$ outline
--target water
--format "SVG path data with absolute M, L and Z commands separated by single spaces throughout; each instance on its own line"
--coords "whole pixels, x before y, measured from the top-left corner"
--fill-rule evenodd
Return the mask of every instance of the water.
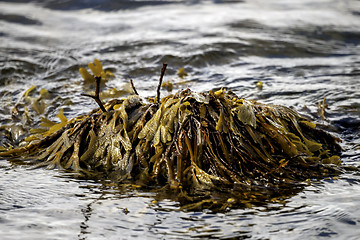
M 0 124 L 12 125 L 11 110 L 27 89 L 34 85 L 38 86 L 31 96 L 36 97 L 42 87 L 47 89 L 52 97 L 44 101 L 51 106 L 43 113 L 53 120 L 62 106 L 68 119 L 93 109 L 96 104 L 81 96 L 81 93 L 93 90 L 93 86 L 82 83 L 78 69 L 98 57 L 105 67 L 117 76 L 106 83 L 105 91 L 113 88 L 126 89 L 131 77 L 139 93 L 145 96 L 154 96 L 162 63 L 169 63 L 165 80 L 173 83 L 175 92 L 188 86 L 195 91 L 206 91 L 223 87 L 234 90 L 239 96 L 258 100 L 264 103 L 274 103 L 289 106 L 313 118 L 342 140 L 343 153 L 342 160 L 347 165 L 359 166 L 360 86 L 360 2 L 355 0 L 255 1 L 83 1 L 18 1 L 0 1 Z M 360 239 L 360 175 L 350 172 L 345 173 L 337 179 L 327 179 L 309 184 L 303 191 L 283 201 L 217 213 L 206 211 L 183 211 L 178 203 L 168 198 L 159 198 L 156 194 L 131 188 L 119 188 L 106 181 L 79 180 L 55 170 L 36 169 L 32 170 L 0 160 L 0 239 L 186 239 L 194 238 L 285 239 Z M 318 104 L 326 97 L 327 106 L 324 120 L 317 113 Z M 181 80 L 176 73 L 183 66 L 189 75 Z M 14 127 L 12 134 L 21 138 L 22 131 Z M 264 82 L 262 91 L 255 86 L 258 81 Z M 30 106 L 30 115 L 37 117 Z M 21 116 L 24 104 L 19 105 Z M 162 94 L 169 94 L 163 89 Z

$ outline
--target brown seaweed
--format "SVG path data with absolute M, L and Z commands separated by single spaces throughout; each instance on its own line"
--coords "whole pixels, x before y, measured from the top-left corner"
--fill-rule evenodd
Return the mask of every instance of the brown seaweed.
M 25 146 L 0 152 L 0 157 L 25 162 L 37 167 L 57 168 L 78 173 L 84 176 L 98 175 L 110 177 L 119 183 L 131 182 L 145 187 L 154 186 L 163 186 L 177 193 L 178 198 L 190 202 L 187 208 L 210 207 L 218 203 L 211 197 L 196 201 L 198 195 L 207 196 L 223 192 L 232 194 L 226 201 L 222 203 L 221 208 L 269 194 L 269 189 L 273 193 L 282 188 L 290 186 L 295 189 L 308 179 L 335 175 L 339 173 L 340 157 L 339 139 L 316 127 L 315 123 L 291 109 L 283 106 L 264 104 L 240 98 L 231 91 L 223 89 L 213 92 L 197 93 L 187 89 L 160 99 L 159 88 L 155 100 L 149 101 L 140 97 L 131 81 L 135 94 L 123 99 L 114 99 L 104 104 L 100 101 L 98 88 L 94 97 L 101 107 L 87 114 L 68 120 L 60 113 L 61 123 L 43 120 L 43 126 L 48 129 L 40 133 L 33 134 L 25 140 Z M 95 80 L 99 81 L 105 76 L 97 61 L 97 69 L 92 65 Z M 81 72 L 85 79 L 92 75 L 82 68 Z M 162 80 L 166 66 L 164 65 L 160 75 Z

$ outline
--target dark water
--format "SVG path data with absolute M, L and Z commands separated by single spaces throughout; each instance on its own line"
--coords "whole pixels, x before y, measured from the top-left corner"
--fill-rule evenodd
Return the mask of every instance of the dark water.
M 110 1 L 104 0 L 40 1 L 0 1 L 0 125 L 12 126 L 12 136 L 21 138 L 21 116 L 18 124 L 12 125 L 11 109 L 20 101 L 23 93 L 33 85 L 37 86 L 30 96 L 37 97 L 41 88 L 47 89 L 51 95 L 45 102 L 52 105 L 43 113 L 53 120 L 62 106 L 68 119 L 97 106 L 79 94 L 92 90 L 93 86 L 84 84 L 77 70 L 98 57 L 105 67 L 117 76 L 106 83 L 105 91 L 114 88 L 121 90 L 128 88 L 129 78 L 133 79 L 138 91 L 144 96 L 154 96 L 162 62 L 169 63 L 165 78 L 174 84 L 173 92 L 188 87 L 199 92 L 225 87 L 244 97 L 293 107 L 297 110 L 314 118 L 318 123 L 329 126 L 328 130 L 342 139 L 343 154 L 342 161 L 348 165 L 359 166 L 360 142 L 360 2 L 355 0 L 314 0 L 292 1 L 288 0 L 218 1 Z M 0 239 L 176 239 L 225 238 L 257 239 L 360 239 L 360 176 L 352 172 L 345 173 L 338 178 L 312 182 L 302 192 L 283 201 L 258 207 L 250 205 L 243 209 L 232 209 L 224 213 L 213 213 L 208 210 L 194 212 L 181 210 L 178 203 L 169 199 L 159 199 L 151 192 L 115 187 L 110 182 L 80 181 L 59 171 L 40 169 L 30 170 L 20 166 L 14 166 L 5 160 L 0 160 Z M 318 104 L 326 98 L 325 120 L 318 115 Z M 183 66 L 189 75 L 181 80 L 176 73 Z M 29 114 L 36 119 L 37 113 L 29 107 Z M 262 89 L 255 87 L 258 80 L 264 84 Z M 20 116 L 25 105 L 19 104 Z M 3 137 L 1 144 L 7 144 Z

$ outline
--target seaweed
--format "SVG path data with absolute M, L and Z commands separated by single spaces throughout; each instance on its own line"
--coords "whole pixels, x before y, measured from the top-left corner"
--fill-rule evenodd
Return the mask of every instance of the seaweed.
M 120 184 L 129 182 L 148 188 L 156 186 L 166 191 L 170 189 L 188 210 L 206 207 L 222 209 L 239 204 L 245 205 L 258 199 L 275 199 L 298 191 L 308 179 L 338 175 L 341 171 L 339 139 L 320 129 L 309 119 L 288 107 L 260 103 L 256 101 L 240 98 L 231 91 L 223 89 L 201 93 L 197 93 L 187 89 L 160 99 L 160 88 L 167 64 L 163 65 L 156 97 L 152 99 L 145 99 L 139 96 L 132 81 L 131 85 L 135 94 L 122 99 L 114 99 L 103 104 L 99 98 L 100 82 L 105 76 L 100 61 L 96 60 L 88 66 L 92 70 L 93 76 L 82 68 L 80 71 L 84 79 L 96 81 L 95 95 L 85 95 L 94 99 L 100 106 L 89 113 L 69 120 L 60 112 L 61 124 L 44 119 L 42 124 L 46 131 L 35 131 L 26 139 L 22 147 L 7 149 L 0 152 L 0 157 L 20 161 L 35 167 L 57 168 L 77 173 L 81 177 L 109 178 Z M 226 200 L 219 200 L 222 193 L 226 193 Z

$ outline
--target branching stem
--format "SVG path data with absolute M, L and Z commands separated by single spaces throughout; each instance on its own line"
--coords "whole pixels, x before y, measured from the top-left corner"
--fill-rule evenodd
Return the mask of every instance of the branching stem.
M 92 98 L 96 101 L 100 108 L 104 113 L 107 112 L 99 96 L 100 90 L 100 86 L 101 76 L 95 76 L 96 82 L 96 86 L 95 93 L 94 97 L 93 95 L 86 94 L 82 94 L 80 95 L 90 97 Z

